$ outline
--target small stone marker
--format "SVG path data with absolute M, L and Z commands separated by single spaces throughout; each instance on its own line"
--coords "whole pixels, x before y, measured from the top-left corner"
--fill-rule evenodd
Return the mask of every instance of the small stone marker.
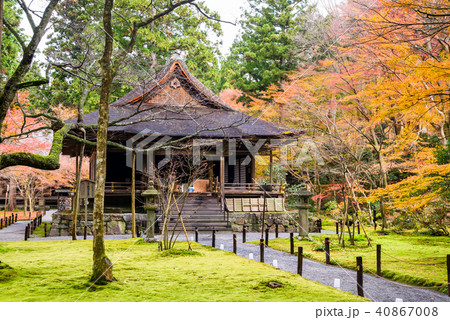
M 254 259 L 253 254 L 254 253 L 249 253 L 249 259 L 253 260 Z
M 220 250 L 224 250 L 224 245 L 222 244 L 220 244 Z
M 333 286 L 338 289 L 340 289 L 341 285 L 341 283 L 340 279 L 334 279 L 334 284 Z
M 396 297 L 395 302 L 403 302 L 403 299 L 401 298 L 397 298 Z
M 268 287 L 273 288 L 278 288 L 282 286 L 280 283 L 276 282 L 269 282 L 267 285 Z
M 277 260 L 273 260 L 273 267 L 278 268 L 278 261 Z

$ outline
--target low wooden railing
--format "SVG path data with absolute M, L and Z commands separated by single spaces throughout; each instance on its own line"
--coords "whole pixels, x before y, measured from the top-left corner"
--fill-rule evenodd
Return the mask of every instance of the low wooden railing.
M 131 193 L 131 182 L 106 182 L 105 185 L 105 193 Z M 136 187 L 136 193 L 144 191 L 146 188 L 145 182 L 137 181 L 135 185 Z
M 225 183 L 224 186 L 224 192 L 231 191 L 253 192 L 263 192 L 261 191 L 272 192 L 282 193 L 284 192 L 282 184 L 269 184 L 249 183 Z

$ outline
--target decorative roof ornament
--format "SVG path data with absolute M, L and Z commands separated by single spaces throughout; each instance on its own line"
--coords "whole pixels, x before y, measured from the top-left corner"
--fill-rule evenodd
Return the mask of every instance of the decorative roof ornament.
M 177 79 L 176 77 L 172 79 L 170 83 L 170 86 L 174 89 L 176 89 L 180 87 L 180 84 L 181 86 L 179 79 L 178 81 L 178 77 Z

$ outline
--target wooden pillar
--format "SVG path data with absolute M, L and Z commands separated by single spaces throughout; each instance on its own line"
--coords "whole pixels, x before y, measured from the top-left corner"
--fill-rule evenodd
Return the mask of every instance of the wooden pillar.
M 271 149 L 270 152 L 270 156 L 269 154 L 270 160 L 270 183 L 272 186 L 273 182 L 273 154 Z
M 213 189 L 214 179 L 213 166 L 214 166 L 213 162 L 208 162 L 208 170 L 209 186 L 210 190 L 208 191 L 212 192 L 214 191 Z
M 90 160 L 89 173 L 89 179 L 94 180 L 95 182 L 96 176 L 96 152 L 93 152 L 91 156 L 89 162 Z
M 256 181 L 256 160 L 254 156 L 251 156 L 251 183 L 255 183 Z
M 220 186 L 221 192 L 223 195 L 224 190 L 225 178 L 225 158 L 223 152 L 222 153 L 220 157 Z
M 145 160 L 143 164 L 143 171 L 148 173 L 148 175 L 149 181 L 154 181 L 155 179 L 156 174 L 155 171 L 157 169 L 155 166 L 155 153 L 150 153 L 152 154 L 146 153 L 144 158 Z M 149 157 L 150 155 L 150 159 Z

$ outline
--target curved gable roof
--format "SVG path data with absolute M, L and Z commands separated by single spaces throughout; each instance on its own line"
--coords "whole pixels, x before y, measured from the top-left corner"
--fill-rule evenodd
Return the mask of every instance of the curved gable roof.
M 162 91 L 167 85 L 169 81 L 175 77 L 182 83 L 182 85 L 190 87 L 191 95 L 201 104 L 206 105 L 220 109 L 235 111 L 218 96 L 205 86 L 193 75 L 189 71 L 184 61 L 173 59 L 171 59 L 159 72 L 139 86 L 121 98 L 111 104 L 111 106 L 122 106 L 139 102 L 145 97 L 149 97 Z
M 111 133 L 137 134 L 144 131 L 150 134 L 155 133 L 172 136 L 189 136 L 198 133 L 198 137 L 224 138 L 279 137 L 294 134 L 290 129 L 250 116 L 231 107 L 204 85 L 187 70 L 186 64 L 182 61 L 171 59 L 158 73 L 116 101 L 110 104 L 110 122 L 118 122 L 107 129 Z M 96 124 L 99 118 L 98 110 L 85 115 L 83 120 L 86 125 Z M 69 120 L 74 123 L 77 120 Z

